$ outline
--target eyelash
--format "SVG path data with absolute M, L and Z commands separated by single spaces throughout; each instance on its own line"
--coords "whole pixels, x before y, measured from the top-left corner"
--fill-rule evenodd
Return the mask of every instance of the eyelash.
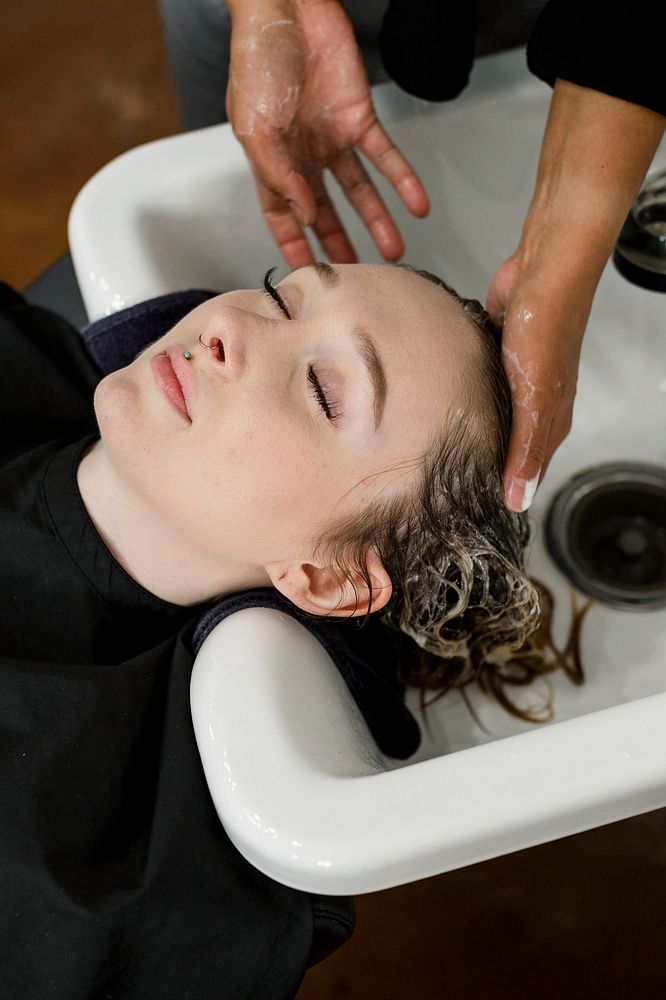
M 329 399 L 322 388 L 316 370 L 313 365 L 309 365 L 307 371 L 308 380 L 312 386 L 313 394 L 323 412 L 332 423 L 341 415 L 341 408 L 337 402 Z
M 322 411 L 332 423 L 342 414 L 338 403 L 329 399 L 321 386 L 317 372 L 313 365 L 308 365 L 307 372 L 307 377 L 312 389 L 312 393 Z M 263 291 L 278 307 L 288 319 L 292 318 L 282 297 L 277 289 L 271 282 L 271 276 L 277 268 L 273 267 L 266 272 L 263 281 Z
M 271 280 L 272 275 L 277 268 L 273 267 L 268 270 L 265 275 L 263 281 L 263 289 L 270 299 L 276 303 L 281 311 L 288 319 L 292 318 L 281 295 L 272 283 Z

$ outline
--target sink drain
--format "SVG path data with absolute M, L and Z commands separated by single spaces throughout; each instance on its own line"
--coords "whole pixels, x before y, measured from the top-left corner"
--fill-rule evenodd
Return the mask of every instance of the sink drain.
M 550 555 L 562 571 L 580 591 L 612 606 L 630 609 L 651 609 L 666 607 L 666 469 L 648 464 L 634 463 L 628 464 L 610 463 L 583 471 L 567 482 L 556 495 L 548 512 L 545 526 L 546 542 Z

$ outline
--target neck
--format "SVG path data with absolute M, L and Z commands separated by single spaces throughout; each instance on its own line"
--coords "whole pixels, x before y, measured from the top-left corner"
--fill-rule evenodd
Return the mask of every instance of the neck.
M 205 602 L 214 597 L 250 588 L 270 585 L 270 580 L 263 567 L 237 565 L 210 558 L 206 553 L 193 551 L 188 538 L 160 520 L 155 511 L 125 487 L 115 474 L 105 452 L 103 442 L 99 439 L 84 455 L 78 467 L 77 480 L 83 503 L 97 531 L 114 558 L 133 579 L 157 597 L 178 605 L 189 606 Z

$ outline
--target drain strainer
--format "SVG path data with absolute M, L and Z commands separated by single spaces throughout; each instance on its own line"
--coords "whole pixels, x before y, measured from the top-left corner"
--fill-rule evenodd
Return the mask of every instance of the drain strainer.
M 550 555 L 562 571 L 580 591 L 612 606 L 630 609 L 651 609 L 666 607 L 666 469 L 642 463 L 610 463 L 585 470 L 568 481 L 556 495 L 548 512 L 545 526 L 546 542 Z

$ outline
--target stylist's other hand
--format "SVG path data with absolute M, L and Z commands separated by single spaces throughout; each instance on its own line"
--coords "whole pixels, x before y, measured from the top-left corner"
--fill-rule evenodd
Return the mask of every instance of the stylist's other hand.
M 570 429 L 582 340 L 597 285 L 629 209 L 638 192 L 666 125 L 666 119 L 655 111 L 560 79 L 556 81 L 542 145 L 535 189 L 516 253 L 500 267 L 489 288 L 487 307 L 492 317 L 503 326 L 502 356 L 512 392 L 513 420 L 504 472 L 504 499 L 510 510 L 526 511 L 554 453 Z
M 340 263 L 356 261 L 355 252 L 324 185 L 323 171 L 329 168 L 363 222 L 384 259 L 397 260 L 405 250 L 399 231 L 358 156 L 357 149 L 388 179 L 412 215 L 423 216 L 429 211 L 428 197 L 418 177 L 379 123 L 375 115 L 363 62 L 348 18 L 338 0 L 228 0 L 233 21 L 227 111 L 234 133 L 242 144 L 255 176 L 261 208 L 271 232 L 289 266 L 299 267 L 315 260 L 303 228 L 310 225 L 330 260 Z
M 518 252 L 500 267 L 490 287 L 487 304 L 488 310 L 497 323 L 502 324 L 502 359 L 511 389 L 513 408 L 512 426 L 504 474 L 505 502 L 510 509 L 520 511 L 527 509 L 555 451 L 570 431 L 581 347 L 597 279 L 575 274 L 559 277 L 557 268 L 532 273 Z

